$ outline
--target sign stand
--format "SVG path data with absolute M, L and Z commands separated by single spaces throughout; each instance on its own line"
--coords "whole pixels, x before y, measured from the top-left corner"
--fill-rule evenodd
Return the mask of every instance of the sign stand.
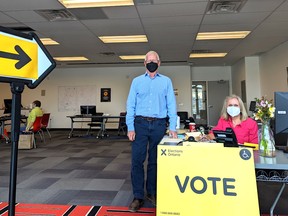
M 9 201 L 9 216 L 15 216 L 16 187 L 17 183 L 17 171 L 18 149 L 18 144 L 20 131 L 21 109 L 21 93 L 23 92 L 25 83 L 30 89 L 36 88 L 48 75 L 56 66 L 56 63 L 36 34 L 32 32 L 27 34 L 0 26 L 0 82 L 10 83 L 12 95 L 11 131 L 11 139 L 12 143 L 10 169 Z
M 24 84 L 22 83 L 17 83 L 11 82 L 10 87 L 11 85 L 12 99 L 11 128 L 12 133 L 11 134 L 11 140 L 12 148 L 11 152 L 10 173 L 9 198 L 9 216 L 14 216 L 15 214 L 15 207 L 16 193 L 17 175 L 17 171 L 18 149 L 18 145 L 20 130 L 21 105 L 21 93 L 23 92 L 24 88 Z

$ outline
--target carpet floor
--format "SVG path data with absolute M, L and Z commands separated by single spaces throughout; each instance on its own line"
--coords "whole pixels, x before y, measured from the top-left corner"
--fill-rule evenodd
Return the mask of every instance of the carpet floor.
M 18 203 L 15 207 L 15 215 L 18 216 L 76 216 L 123 216 L 127 215 L 132 216 L 156 216 L 155 208 L 143 208 L 137 212 L 133 213 L 128 211 L 127 207 L 100 206 L 92 206 L 70 205 L 63 205 L 41 204 L 28 204 Z M 0 216 L 8 216 L 8 203 L 2 202 L 0 205 Z
M 37 148 L 28 150 L 18 150 L 18 157 L 16 202 L 22 204 L 17 207 L 29 208 L 24 206 L 35 204 L 33 208 L 38 205 L 77 206 L 76 210 L 81 206 L 85 206 L 85 208 L 99 207 L 103 208 L 112 207 L 122 208 L 127 210 L 129 205 L 133 198 L 130 175 L 130 163 L 131 145 L 126 136 L 118 136 L 116 131 L 109 131 L 109 138 L 97 139 L 93 136 L 86 136 L 86 131 L 77 131 L 80 136 L 68 139 L 69 131 L 63 130 L 51 130 L 52 139 L 50 140 L 46 135 L 46 142 L 41 142 L 38 136 L 36 138 Z M 11 152 L 11 144 L 2 139 L 0 143 L 0 202 L 7 203 L 9 199 L 10 166 Z M 258 189 L 259 202 L 261 213 L 269 214 L 269 209 L 273 202 L 281 185 L 272 183 L 259 182 Z M 275 213 L 283 215 L 288 215 L 288 187 L 286 187 L 275 209 Z M 143 207 L 151 210 L 155 207 L 146 199 Z
M 128 206 L 133 198 L 131 189 L 130 170 L 130 160 L 131 146 L 126 136 L 117 136 L 116 132 L 112 131 L 109 138 L 97 139 L 92 136 L 75 137 L 68 139 L 68 135 L 69 131 L 63 131 L 51 131 L 52 138 L 50 141 L 46 135 L 46 142 L 41 142 L 39 137 L 36 137 L 37 148 L 28 150 L 19 149 L 18 154 L 17 189 L 16 202 L 21 203 L 31 203 L 81 205 L 98 206 Z M 2 140 L 0 143 L 1 154 L 0 159 L 0 201 L 7 202 L 9 191 L 11 148 L 11 144 Z M 148 201 L 146 207 L 152 207 Z M 80 131 L 84 136 L 87 131 Z

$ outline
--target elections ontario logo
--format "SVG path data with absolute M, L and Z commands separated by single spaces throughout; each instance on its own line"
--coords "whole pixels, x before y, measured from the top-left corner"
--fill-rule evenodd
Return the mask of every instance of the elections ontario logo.
M 167 148 L 169 149 L 164 148 L 160 150 L 162 151 L 161 152 L 160 156 L 176 157 L 180 157 L 183 153 L 183 150 L 179 149 L 173 149 Z

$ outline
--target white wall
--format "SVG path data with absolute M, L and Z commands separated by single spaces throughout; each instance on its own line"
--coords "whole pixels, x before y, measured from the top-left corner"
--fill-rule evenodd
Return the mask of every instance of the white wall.
M 175 66 L 163 67 L 164 66 L 160 67 L 162 73 L 170 77 L 173 83 L 174 90 L 175 89 L 177 89 L 178 95 L 176 96 L 177 106 L 177 110 L 180 111 L 188 111 L 189 115 L 191 114 L 192 110 L 191 99 L 192 95 L 191 86 L 191 80 L 190 67 L 188 66 Z
M 251 105 L 250 104 L 250 101 L 254 101 L 256 97 L 257 98 L 260 98 L 261 96 L 261 90 L 260 75 L 259 62 L 259 58 L 258 56 L 255 56 L 251 57 L 247 57 L 245 58 L 246 72 L 246 90 L 247 102 L 247 106 Z
M 192 67 L 191 70 L 191 77 L 193 81 L 213 81 L 224 80 L 228 80 L 230 84 L 230 90 L 231 88 L 231 68 L 230 66 L 226 66 L 220 67 L 220 66 L 218 67 Z
M 97 98 L 96 98 L 95 103 L 97 107 L 97 112 L 101 112 L 108 113 L 112 115 L 119 115 L 120 112 L 126 110 L 126 102 L 131 83 L 133 78 L 145 72 L 144 67 L 111 67 L 107 68 L 55 68 L 44 81 L 35 89 L 29 89 L 26 85 L 24 91 L 22 94 L 22 105 L 27 106 L 36 99 L 41 101 L 43 110 L 51 113 L 51 117 L 50 128 L 70 128 L 70 119 L 66 116 L 76 114 L 75 111 L 58 112 L 58 88 L 64 86 L 68 87 L 75 86 L 95 86 Z M 191 79 L 189 66 L 161 66 L 159 69 L 160 72 L 170 77 L 173 83 L 174 89 L 178 89 L 178 95 L 176 98 L 179 110 L 191 111 Z M 3 98 L 11 98 L 10 84 L 5 83 L 0 83 L 0 100 L 3 104 Z M 100 88 L 111 88 L 111 102 L 100 102 Z M 45 96 L 41 96 L 41 91 L 45 90 Z
M 231 93 L 234 94 L 235 94 L 241 97 L 241 81 L 246 79 L 245 72 L 245 59 L 241 59 L 241 60 L 236 63 L 236 64 L 232 66 L 231 70 L 232 84 Z
M 287 42 L 269 52 L 263 54 L 259 57 L 247 57 L 241 60 L 231 67 L 227 66 L 219 67 L 200 67 L 180 66 L 160 66 L 160 72 L 170 77 L 172 80 L 174 88 L 178 90 L 178 96 L 176 97 L 178 110 L 191 112 L 191 81 L 206 81 L 229 80 L 230 84 L 230 93 L 241 95 L 241 81 L 246 79 L 246 93 L 248 103 L 255 97 L 263 95 L 269 98 L 274 98 L 274 91 L 288 91 L 287 82 L 287 70 L 288 62 L 287 58 L 288 54 L 288 42 Z M 51 73 L 37 88 L 32 90 L 26 86 L 22 95 L 22 106 L 28 106 L 33 100 L 37 99 L 41 101 L 44 111 L 51 113 L 51 128 L 70 128 L 70 119 L 65 116 L 75 114 L 75 112 L 58 112 L 58 90 L 59 86 L 86 86 L 91 85 L 96 87 L 97 95 L 96 103 L 98 113 L 100 111 L 114 115 L 118 115 L 121 111 L 125 110 L 127 97 L 132 79 L 140 74 L 144 73 L 144 67 L 110 67 L 100 68 L 56 68 Z M 10 84 L 6 83 L 0 83 L 0 106 L 4 107 L 3 98 L 11 98 Z M 100 88 L 111 88 L 112 102 L 100 103 Z M 42 90 L 45 90 L 45 96 L 40 95 Z
M 260 56 L 259 64 L 260 66 L 261 93 L 263 96 L 267 96 L 269 98 L 274 98 L 274 92 L 277 91 L 288 91 L 287 82 L 287 77 L 288 57 L 288 42 L 282 44 L 278 47 Z
M 242 59 L 232 66 L 232 85 L 233 83 L 232 93 L 237 95 L 243 98 L 243 96 L 241 90 L 241 81 L 245 80 L 246 86 L 246 101 L 245 105 L 247 110 L 249 109 L 250 101 L 255 100 L 255 97 L 260 97 L 261 95 L 260 75 L 259 66 L 259 57 L 255 56 L 251 56 L 253 57 L 246 57 Z
M 270 51 L 259 56 L 246 57 L 238 62 L 232 66 L 232 92 L 236 94 L 241 95 L 241 81 L 246 79 L 246 87 L 247 105 L 249 105 L 251 100 L 254 100 L 255 97 L 265 96 L 269 99 L 274 99 L 274 91 L 288 91 L 287 76 L 287 70 L 288 62 L 287 58 L 288 54 L 288 41 Z

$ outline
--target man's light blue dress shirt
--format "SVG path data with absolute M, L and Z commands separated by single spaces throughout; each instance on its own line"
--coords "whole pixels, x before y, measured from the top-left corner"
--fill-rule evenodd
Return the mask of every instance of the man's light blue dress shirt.
M 169 130 L 176 131 L 177 112 L 176 105 L 176 101 L 173 87 L 171 79 L 168 77 L 158 73 L 152 79 L 146 71 L 146 73 L 135 78 L 132 82 L 130 90 L 127 101 L 127 108 L 126 123 L 129 131 L 134 131 L 134 120 L 135 116 L 140 116 L 160 118 L 165 118 L 169 115 Z

